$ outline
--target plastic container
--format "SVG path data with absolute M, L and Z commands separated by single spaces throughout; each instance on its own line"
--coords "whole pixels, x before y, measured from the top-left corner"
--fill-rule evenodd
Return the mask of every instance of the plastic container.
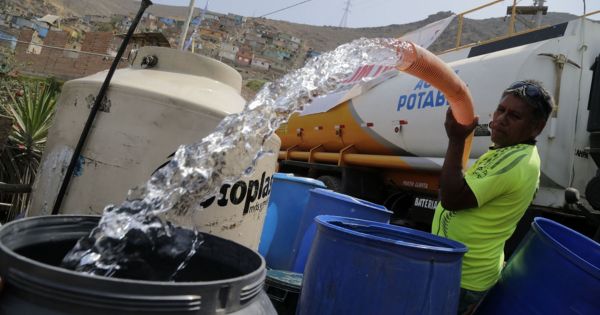
M 128 190 L 146 182 L 155 171 L 168 161 L 181 144 L 196 143 L 213 131 L 226 115 L 242 111 L 246 102 L 241 95 L 242 77 L 235 69 L 219 61 L 200 55 L 169 48 L 148 46 L 139 49 L 132 57 L 130 67 L 115 71 L 106 96 L 81 154 L 81 159 L 61 206 L 59 214 L 101 215 L 108 204 L 119 204 L 125 199 Z M 270 181 L 277 164 L 277 154 L 265 154 L 258 161 L 254 172 L 229 185 L 225 184 L 218 189 L 222 195 L 201 211 L 195 211 L 192 217 L 173 216 L 168 218 L 182 226 L 194 227 L 201 231 L 228 239 L 257 250 L 268 202 Z M 29 216 L 49 215 L 56 199 L 67 167 L 95 98 L 106 77 L 106 71 L 66 82 L 58 99 L 55 119 L 48 133 L 48 139 L 33 189 Z M 274 134 L 266 143 L 266 150 L 278 153 L 281 141 Z M 159 62 L 149 69 L 141 65 L 145 56 L 155 56 Z
M 265 290 L 273 304 L 278 314 L 279 315 L 295 315 L 303 278 L 302 274 L 287 271 L 275 270 L 267 270 L 267 277 L 265 283 Z
M 520 244 L 504 269 L 500 280 L 489 292 L 477 310 L 477 314 L 600 314 L 600 245 L 589 238 L 573 230 L 551 220 L 539 217 L 534 219 L 529 232 Z
M 106 95 L 81 154 L 79 170 L 73 178 L 60 210 L 60 214 L 71 214 L 100 215 L 106 205 L 123 201 L 129 189 L 146 182 L 154 171 L 168 160 L 170 155 L 182 144 L 195 143 L 211 133 L 226 115 L 242 111 L 246 102 L 241 95 L 242 77 L 234 68 L 211 58 L 170 48 L 145 46 L 132 55 L 131 66 L 116 70 Z M 48 139 L 33 189 L 29 214 L 33 216 L 50 214 L 64 175 L 64 169 L 68 165 L 98 92 L 106 77 L 107 70 L 98 73 L 66 82 L 57 101 L 55 118 L 48 132 Z M 159 62 L 155 66 L 147 68 L 141 65 L 145 56 L 155 56 Z
M 349 217 L 384 223 L 389 223 L 390 218 L 393 213 L 389 211 L 383 206 L 326 189 L 316 188 L 311 190 L 307 204 L 303 212 L 297 237 L 292 251 L 295 256 L 293 272 L 303 273 L 310 249 L 316 233 L 316 224 L 313 219 L 319 215 L 331 215 Z
M 142 281 L 94 276 L 57 267 L 63 257 L 81 236 L 87 235 L 98 223 L 99 217 L 85 216 L 52 216 L 29 218 L 11 222 L 0 229 L 0 274 L 6 285 L 0 297 L 0 314 L 46 314 L 51 315 L 74 314 L 109 314 L 113 315 L 138 314 L 276 314 L 272 304 L 262 289 L 266 272 L 264 260 L 255 252 L 231 241 L 207 234 L 203 234 L 205 240 L 186 268 L 181 271 L 174 282 Z
M 295 257 L 291 255 L 293 246 L 299 229 L 298 223 L 302 217 L 302 213 L 308 200 L 310 189 L 317 188 L 325 188 L 324 183 L 315 179 L 302 177 L 297 177 L 290 174 L 275 173 L 273 176 L 272 187 L 270 199 L 259 245 L 259 253 L 263 255 L 269 268 L 290 271 L 293 266 Z
M 463 244 L 427 233 L 403 227 L 357 219 L 332 216 L 318 216 L 316 220 L 317 224 L 317 233 L 306 266 L 297 314 L 442 314 L 456 314 L 460 289 L 460 279 L 462 258 L 467 249 Z
M 266 216 L 271 191 L 272 179 L 277 163 L 276 154 L 265 154 L 258 160 L 253 173 L 242 176 L 236 183 L 222 185 L 219 190 L 222 195 L 209 200 L 210 204 L 200 211 L 194 211 L 191 216 L 183 216 L 168 212 L 165 214 L 168 220 L 184 227 L 195 228 L 199 231 L 222 237 L 257 251 L 261 237 L 261 233 Z M 279 151 L 280 140 L 274 133 L 265 143 L 265 150 L 275 152 Z

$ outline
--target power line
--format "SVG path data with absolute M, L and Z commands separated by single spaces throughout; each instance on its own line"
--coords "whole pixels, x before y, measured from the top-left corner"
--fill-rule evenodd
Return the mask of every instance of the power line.
M 350 10 L 351 4 L 351 0 L 346 0 L 344 11 L 344 13 L 340 22 L 339 26 L 342 27 L 347 27 L 348 17 Z
M 4 38 L 0 38 L 0 41 L 6 41 L 19 43 L 42 47 L 46 48 L 59 50 L 71 52 L 84 54 L 97 56 L 102 57 L 114 58 L 115 57 L 110 55 L 98 53 L 83 51 L 73 49 L 69 49 L 61 47 L 47 45 L 24 41 L 9 39 Z M 121 58 L 121 60 L 127 60 L 127 58 Z
M 258 17 L 265 17 L 269 15 L 283 11 L 288 9 L 299 5 L 304 3 L 312 1 L 313 0 L 305 0 L 286 7 L 281 9 L 280 9 L 267 13 L 260 16 Z

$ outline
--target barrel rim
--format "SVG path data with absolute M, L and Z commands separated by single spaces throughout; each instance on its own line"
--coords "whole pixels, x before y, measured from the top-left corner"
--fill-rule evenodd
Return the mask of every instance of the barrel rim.
M 340 216 L 324 215 L 318 215 L 315 219 L 319 226 L 324 227 L 328 229 L 346 233 L 353 236 L 359 236 L 366 239 L 388 245 L 401 245 L 412 249 L 423 250 L 444 254 L 465 254 L 468 250 L 465 244 L 429 233 L 400 226 L 365 220 Z M 334 221 L 350 224 L 368 224 L 368 226 L 378 228 L 397 233 L 409 234 L 413 236 L 430 240 L 446 245 L 447 247 L 417 244 L 400 240 L 394 240 L 387 238 L 359 232 L 335 225 L 329 222 Z
M 324 188 L 314 188 L 309 190 L 310 193 L 319 194 L 330 196 L 339 200 L 353 202 L 380 212 L 388 214 L 393 214 L 393 212 L 389 210 L 384 206 L 365 200 L 351 196 L 346 194 L 340 193 L 330 189 Z
M 281 173 L 277 172 L 273 174 L 273 178 L 275 179 L 293 182 L 309 185 L 313 185 L 322 188 L 326 188 L 326 186 L 323 182 L 313 178 L 296 176 L 294 174 L 288 173 Z
M 125 284 L 134 285 L 142 285 L 150 287 L 163 287 L 167 284 L 179 288 L 195 287 L 199 285 L 218 285 L 227 284 L 238 281 L 246 282 L 256 278 L 266 278 L 266 263 L 263 257 L 258 253 L 252 249 L 236 243 L 237 245 L 242 246 L 248 250 L 253 252 L 260 258 L 261 264 L 256 270 L 242 276 L 220 280 L 188 282 L 172 282 L 158 281 L 138 280 L 123 278 L 114 278 L 87 274 L 59 267 L 46 264 L 21 255 L 6 246 L 2 241 L 2 237 L 9 229 L 13 229 L 18 225 L 27 222 L 46 220 L 82 219 L 99 220 L 102 216 L 88 215 L 50 215 L 46 216 L 28 217 L 10 222 L 0 227 L 0 255 L 5 254 L 21 262 L 15 266 L 17 269 L 25 269 L 29 266 L 46 269 L 52 272 L 58 274 L 62 273 L 74 278 L 98 280 L 105 283 Z M 215 237 L 229 242 L 233 242 L 217 236 L 211 235 L 211 237 Z
M 565 232 L 575 235 L 578 239 L 597 247 L 600 251 L 600 245 L 586 236 L 572 229 L 547 218 L 540 217 L 536 217 L 532 223 L 531 226 L 536 235 L 540 236 L 540 239 L 546 242 L 560 254 L 580 268 L 591 274 L 596 278 L 600 278 L 600 267 L 595 266 L 562 244 L 558 239 L 554 237 L 544 229 L 543 225 L 551 225 Z

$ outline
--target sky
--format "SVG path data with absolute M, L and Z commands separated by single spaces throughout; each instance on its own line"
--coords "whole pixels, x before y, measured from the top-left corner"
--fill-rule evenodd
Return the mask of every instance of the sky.
M 350 1 L 350 10 L 347 16 L 347 27 L 367 27 L 384 26 L 392 24 L 403 24 L 424 19 L 429 15 L 442 11 L 450 11 L 458 13 L 492 2 L 492 0 L 308 0 L 208 0 L 208 6 L 208 10 L 223 13 L 231 13 L 251 17 L 258 17 L 283 8 L 306 1 L 306 2 L 280 12 L 266 16 L 267 18 L 305 24 L 317 25 L 340 26 L 345 12 L 346 3 Z M 584 0 L 547 0 L 545 4 L 551 12 L 565 12 L 577 15 L 582 15 L 584 11 Z M 504 0 L 504 1 L 470 14 L 465 15 L 466 18 L 477 19 L 505 16 L 507 6 L 512 5 L 513 0 Z M 154 3 L 182 6 L 189 6 L 190 0 L 153 0 Z M 600 0 L 586 0 L 586 12 L 590 12 L 600 10 Z M 517 0 L 517 5 L 533 5 L 533 0 Z M 203 8 L 207 0 L 195 0 L 196 7 Z M 596 20 L 600 20 L 600 13 L 590 17 Z

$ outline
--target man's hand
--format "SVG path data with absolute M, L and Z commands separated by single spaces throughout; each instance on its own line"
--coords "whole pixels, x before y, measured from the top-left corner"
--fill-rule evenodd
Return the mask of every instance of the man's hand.
M 475 117 L 472 123 L 466 126 L 462 125 L 456 121 L 450 107 L 447 112 L 445 124 L 446 132 L 449 138 L 449 141 L 440 178 L 441 203 L 444 208 L 451 211 L 461 210 L 476 207 L 478 206 L 476 198 L 472 191 L 464 179 L 462 168 L 462 157 L 465 145 L 465 140 L 473 131 L 478 123 L 478 117 Z
M 475 116 L 472 123 L 466 126 L 461 124 L 457 122 L 452 112 L 452 108 L 449 107 L 446 114 L 446 119 L 444 124 L 448 138 L 452 141 L 463 141 L 471 134 L 478 124 L 479 117 Z

